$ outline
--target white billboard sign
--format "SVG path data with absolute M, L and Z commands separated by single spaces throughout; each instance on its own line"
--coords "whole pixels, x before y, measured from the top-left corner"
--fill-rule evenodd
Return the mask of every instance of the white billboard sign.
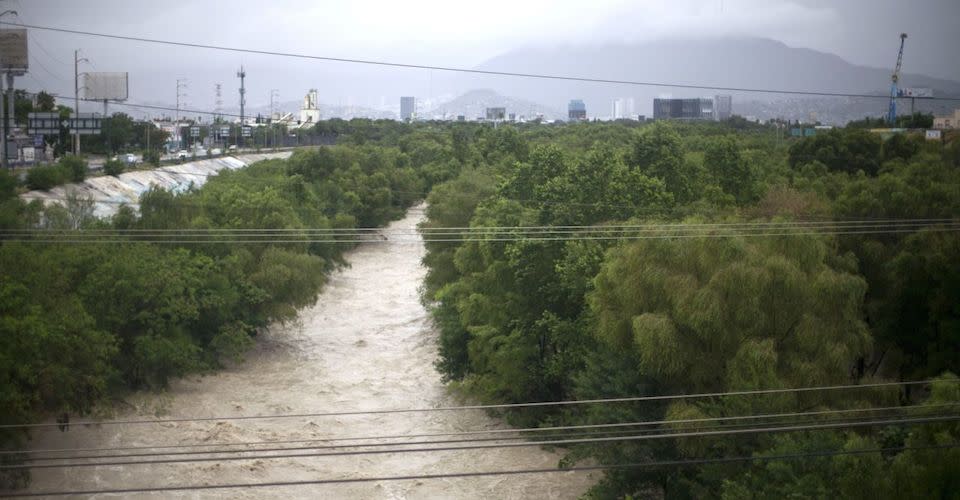
M 914 98 L 933 98 L 933 90 L 929 88 L 904 88 L 899 90 L 898 95 L 899 97 Z
M 24 70 L 28 69 L 29 63 L 28 52 L 27 29 L 0 29 L 0 68 L 7 70 Z
M 129 90 L 128 73 L 124 72 L 91 72 L 85 74 L 84 89 L 84 97 L 87 99 L 103 101 L 101 100 L 124 101 L 128 99 Z

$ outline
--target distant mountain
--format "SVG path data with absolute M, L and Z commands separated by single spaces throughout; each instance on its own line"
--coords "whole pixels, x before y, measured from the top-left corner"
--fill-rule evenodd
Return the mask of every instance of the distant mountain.
M 885 95 L 888 91 L 891 70 L 854 65 L 835 55 L 802 48 L 794 48 L 774 40 L 753 38 L 724 38 L 695 40 L 667 40 L 629 44 L 613 44 L 593 46 L 558 46 L 513 50 L 482 63 L 477 69 L 497 71 L 560 75 L 618 80 L 741 88 L 755 88 Z M 564 109 L 570 99 L 584 99 L 589 116 L 610 116 L 613 100 L 620 97 L 634 97 L 638 114 L 652 114 L 652 98 L 664 95 L 675 97 L 701 97 L 721 93 L 734 94 L 734 113 L 738 112 L 736 103 L 751 100 L 769 102 L 796 97 L 783 94 L 762 94 L 738 92 L 717 92 L 705 90 L 561 81 L 541 79 L 498 77 L 482 77 L 497 80 L 496 88 L 503 93 Z M 935 95 L 960 96 L 960 82 L 907 73 L 901 76 L 900 87 L 925 87 L 934 89 Z M 886 108 L 886 102 L 877 98 L 875 106 L 880 115 Z
M 485 116 L 486 108 L 491 107 L 505 107 L 508 114 L 512 113 L 519 117 L 523 116 L 529 119 L 535 118 L 538 114 L 549 120 L 561 118 L 563 115 L 559 110 L 528 100 L 505 96 L 489 89 L 473 90 L 442 104 L 425 113 L 424 117 L 431 118 L 449 118 L 463 115 L 468 121 Z

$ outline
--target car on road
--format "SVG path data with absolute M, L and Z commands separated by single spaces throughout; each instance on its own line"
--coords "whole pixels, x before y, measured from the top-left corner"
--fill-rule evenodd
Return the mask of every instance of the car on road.
M 186 159 L 191 155 L 185 150 L 180 150 L 177 154 L 177 159 L 182 160 Z

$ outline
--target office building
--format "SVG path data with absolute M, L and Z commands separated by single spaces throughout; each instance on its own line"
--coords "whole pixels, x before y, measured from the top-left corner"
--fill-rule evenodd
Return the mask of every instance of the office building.
M 653 106 L 655 120 L 666 119 L 697 120 L 714 120 L 714 108 L 712 99 L 695 98 L 687 99 L 669 99 L 655 98 Z
M 401 96 L 400 111 L 400 117 L 402 121 L 411 121 L 415 119 L 416 115 L 416 98 L 412 96 Z
M 579 121 L 586 120 L 586 110 L 585 103 L 579 99 L 570 100 L 568 106 L 568 121 Z
M 714 119 L 717 121 L 721 121 L 729 119 L 732 115 L 732 95 L 716 95 L 714 99 Z

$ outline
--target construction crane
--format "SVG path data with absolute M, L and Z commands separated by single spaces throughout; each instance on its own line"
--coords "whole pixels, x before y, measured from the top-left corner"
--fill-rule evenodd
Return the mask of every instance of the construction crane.
M 904 44 L 908 35 L 905 33 L 900 33 L 900 46 L 896 64 L 892 77 L 891 91 L 887 121 L 891 126 L 895 126 L 896 122 L 896 101 L 899 92 L 898 87 L 898 81 L 902 63 Z

